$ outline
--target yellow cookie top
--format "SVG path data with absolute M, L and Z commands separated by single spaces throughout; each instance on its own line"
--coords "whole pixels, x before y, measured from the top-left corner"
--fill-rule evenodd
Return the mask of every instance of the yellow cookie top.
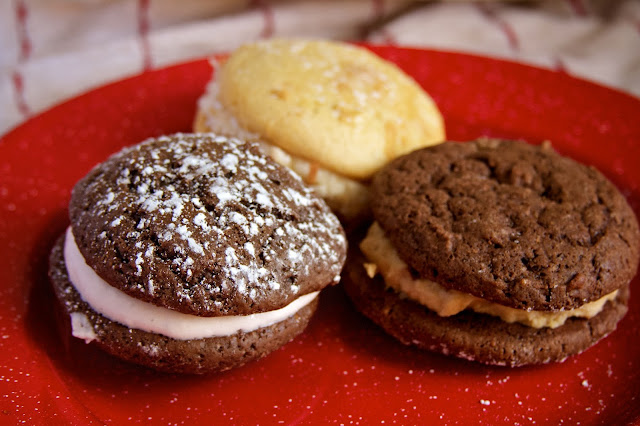
M 337 173 L 356 179 L 366 179 L 393 158 L 419 148 L 441 142 L 445 137 L 443 118 L 433 100 L 409 77 L 398 68 L 365 49 L 342 43 L 316 40 L 293 40 L 275 39 L 242 46 L 231 55 L 217 75 L 219 101 L 244 129 L 260 135 L 265 141 L 281 148 L 289 153 L 309 160 Z

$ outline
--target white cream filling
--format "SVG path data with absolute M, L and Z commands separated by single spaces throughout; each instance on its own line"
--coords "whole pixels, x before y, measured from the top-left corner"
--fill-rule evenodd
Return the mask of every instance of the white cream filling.
M 83 300 L 89 304 L 92 309 L 110 320 L 132 328 L 163 335 L 180 340 L 199 339 L 211 337 L 232 335 L 239 331 L 248 332 L 280 322 L 290 317 L 312 301 L 320 292 L 314 292 L 301 296 L 283 308 L 271 311 L 242 316 L 202 317 L 186 314 L 161 307 L 134 298 L 108 284 L 93 271 L 86 263 L 76 244 L 70 226 L 66 233 L 64 256 L 69 279 Z M 84 320 L 77 315 L 72 315 L 72 333 L 75 337 L 90 341 L 96 338 L 93 329 L 88 330 Z
M 402 260 L 378 223 L 374 222 L 370 228 L 367 235 L 360 245 L 361 250 L 370 263 L 364 265 L 370 278 L 379 272 L 382 276 L 386 285 L 444 317 L 454 315 L 466 309 L 498 317 L 509 323 L 517 322 L 535 328 L 540 328 L 544 327 L 555 328 L 564 324 L 568 318 L 575 317 L 590 318 L 598 314 L 603 308 L 606 302 L 616 298 L 618 291 L 610 293 L 597 300 L 585 304 L 575 309 L 556 311 L 530 311 L 512 308 L 488 301 L 469 294 L 443 287 L 433 281 L 425 279 L 414 279 L 410 273 L 408 265 Z
M 72 312 L 70 315 L 71 320 L 72 334 L 74 337 L 85 340 L 85 343 L 89 343 L 94 340 L 97 340 L 97 336 L 88 318 L 84 313 L 78 312 Z

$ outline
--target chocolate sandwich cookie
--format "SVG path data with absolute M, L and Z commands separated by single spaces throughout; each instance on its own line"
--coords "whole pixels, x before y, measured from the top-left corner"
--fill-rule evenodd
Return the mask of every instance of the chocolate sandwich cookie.
M 119 152 L 95 168 L 74 187 L 69 208 L 71 225 L 55 246 L 50 259 L 50 276 L 57 296 L 69 320 L 74 336 L 94 343 L 115 356 L 165 371 L 199 373 L 225 370 L 268 354 L 302 332 L 316 308 L 318 291 L 338 281 L 346 253 L 346 242 L 340 223 L 321 199 L 291 172 L 263 155 L 256 144 L 209 134 L 178 134 L 149 140 Z
M 534 146 L 519 142 L 484 139 L 466 143 L 451 142 L 417 151 L 395 160 L 375 176 L 372 184 L 374 223 L 349 262 L 345 286 L 357 307 L 391 334 L 408 344 L 489 364 L 518 365 L 559 361 L 584 350 L 615 329 L 617 323 L 626 313 L 630 282 L 638 266 L 640 234 L 634 213 L 616 187 L 596 170 L 559 155 L 546 145 Z

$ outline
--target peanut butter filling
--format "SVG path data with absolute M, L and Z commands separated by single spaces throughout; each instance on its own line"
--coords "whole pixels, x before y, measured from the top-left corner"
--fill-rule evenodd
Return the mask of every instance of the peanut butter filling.
M 425 279 L 414 279 L 410 272 L 408 265 L 402 260 L 378 223 L 374 222 L 360 245 L 362 251 L 368 261 L 364 266 L 368 274 L 371 278 L 379 273 L 384 280 L 386 285 L 444 317 L 454 315 L 466 309 L 498 317 L 509 323 L 517 322 L 535 328 L 555 328 L 564 324 L 567 319 L 573 317 L 590 318 L 600 313 L 606 302 L 616 298 L 618 291 L 614 291 L 597 300 L 585 304 L 576 309 L 557 311 L 529 311 L 517 309 L 494 303 L 460 291 L 445 288 L 435 282 Z

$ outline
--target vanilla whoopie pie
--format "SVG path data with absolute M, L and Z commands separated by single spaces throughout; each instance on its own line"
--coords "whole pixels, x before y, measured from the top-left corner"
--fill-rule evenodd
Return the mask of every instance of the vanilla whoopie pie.
M 305 39 L 271 39 L 243 45 L 217 66 L 212 80 L 200 100 L 194 126 L 196 132 L 207 131 L 261 141 L 262 148 L 277 161 L 295 171 L 323 197 L 345 222 L 356 222 L 368 212 L 368 181 L 374 173 L 391 159 L 419 148 L 441 142 L 445 139 L 444 120 L 435 102 L 414 80 L 394 64 L 361 47 L 337 41 Z
M 338 220 L 323 201 L 292 172 L 263 155 L 256 144 L 211 134 L 177 134 L 148 140 L 122 150 L 94 168 L 73 189 L 69 210 L 71 224 L 51 253 L 49 274 L 58 299 L 71 325 L 72 335 L 91 343 L 120 358 L 160 370 L 172 372 L 202 373 L 226 370 L 261 357 L 282 346 L 303 331 L 316 308 L 320 289 L 338 282 L 346 254 L 346 239 Z
M 627 311 L 629 284 L 638 266 L 640 235 L 636 217 L 621 193 L 598 171 L 557 154 L 548 144 L 537 146 L 511 141 L 483 139 L 465 143 L 450 142 L 416 151 L 393 161 L 374 177 L 372 185 L 372 207 L 375 219 L 358 248 L 352 247 L 343 280 L 346 290 L 358 309 L 402 342 L 432 351 L 489 364 L 514 366 L 561 361 L 588 348 L 614 330 Z

